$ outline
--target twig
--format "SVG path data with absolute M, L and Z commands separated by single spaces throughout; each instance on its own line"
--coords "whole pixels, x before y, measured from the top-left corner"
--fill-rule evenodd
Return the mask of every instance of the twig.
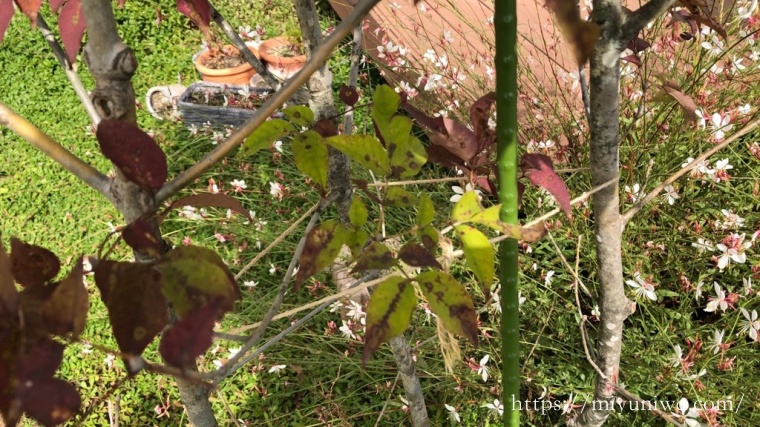
M 353 31 L 353 46 L 350 59 L 350 67 L 348 81 L 348 87 L 355 90 L 358 82 L 358 73 L 361 62 L 362 25 L 360 24 L 355 27 Z M 349 134 L 353 132 L 353 126 L 354 108 L 346 110 L 343 123 L 343 130 L 344 134 Z
M 257 57 L 253 54 L 237 32 L 232 27 L 213 5 L 211 5 L 211 16 L 214 21 L 228 37 L 232 43 L 239 51 L 244 60 L 249 63 L 256 72 L 275 90 L 279 88 L 281 84 L 268 70 Z
M 54 55 L 58 60 L 75 92 L 88 115 L 94 127 L 97 127 L 101 119 L 96 110 L 88 94 L 87 90 L 82 83 L 64 51 L 60 45 L 56 40 L 48 25 L 41 15 L 37 15 L 37 27 L 49 45 Z
M 398 371 L 397 374 L 391 387 L 389 391 L 389 395 L 384 404 L 379 414 L 375 424 L 374 423 L 374 427 L 378 427 L 380 424 L 380 422 L 383 417 L 389 403 L 393 396 L 393 391 L 394 391 L 398 381 L 400 374 Z
M 330 199 L 325 199 L 314 213 L 294 253 L 289 266 L 282 281 L 274 300 L 270 308 L 254 332 L 238 353 L 237 353 L 223 365 L 215 371 L 202 374 L 202 377 L 213 380 L 215 384 L 218 384 L 242 366 L 238 363 L 245 355 L 263 336 L 267 328 L 277 313 L 284 297 L 285 292 L 290 282 L 293 272 L 299 261 L 306 242 L 306 237 L 311 230 L 315 227 L 318 219 L 322 212 L 331 201 Z
M 110 180 L 104 175 L 59 144 L 26 119 L 16 113 L 4 104 L 0 102 L 0 124 L 6 127 L 31 144 L 88 185 L 103 195 L 110 199 L 109 188 Z
M 580 83 L 582 100 L 584 106 L 584 110 L 587 121 L 589 120 L 590 112 L 590 100 L 588 83 L 586 79 L 585 70 L 585 63 L 579 67 L 578 72 L 578 78 Z
M 634 215 L 638 212 L 648 203 L 658 196 L 663 189 L 693 169 L 701 162 L 740 138 L 752 131 L 760 125 L 760 118 L 747 124 L 743 128 L 709 150 L 700 155 L 693 161 L 679 170 L 668 178 L 663 181 L 656 187 L 642 198 L 623 214 L 621 216 L 622 227 L 624 228 Z
M 108 400 L 108 407 L 109 423 L 110 427 L 119 427 L 120 402 L 120 396 L 116 394 L 114 401 Z
M 634 38 L 646 25 L 665 12 L 676 0 L 651 0 L 635 11 L 627 14 L 622 28 L 621 37 L 618 41 L 624 43 Z
M 237 418 L 228 403 L 224 397 L 224 395 L 218 388 L 215 392 L 218 397 L 222 402 L 231 419 L 233 424 L 238 427 L 242 425 L 240 422 L 238 422 Z
M 176 194 L 186 186 L 240 145 L 250 133 L 257 128 L 296 92 L 300 86 L 307 82 L 312 74 L 321 68 L 328 59 L 334 49 L 353 29 L 374 6 L 380 0 L 362 0 L 352 11 L 349 15 L 318 48 L 300 71 L 289 80 L 266 101 L 254 114 L 250 119 L 240 127 L 225 141 L 221 143 L 201 160 L 182 172 L 170 182 L 166 183 L 156 196 L 156 203 L 161 203 Z
M 320 203 L 316 203 L 288 228 L 284 231 L 272 242 L 263 250 L 260 252 L 250 261 L 236 274 L 235 279 L 239 280 L 243 275 L 246 272 L 277 245 L 281 242 L 296 229 L 299 224 L 303 221 L 317 209 Z

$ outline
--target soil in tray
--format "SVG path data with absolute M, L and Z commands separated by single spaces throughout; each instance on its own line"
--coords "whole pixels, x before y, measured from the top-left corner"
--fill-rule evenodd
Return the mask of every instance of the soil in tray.
M 257 93 L 251 93 L 247 95 L 237 93 L 204 91 L 192 91 L 188 96 L 187 102 L 199 105 L 204 105 L 222 107 L 249 109 L 255 109 L 261 106 L 266 100 L 268 96 Z

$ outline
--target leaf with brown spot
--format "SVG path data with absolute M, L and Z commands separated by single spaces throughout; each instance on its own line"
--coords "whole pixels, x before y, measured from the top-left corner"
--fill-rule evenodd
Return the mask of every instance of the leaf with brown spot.
M 537 241 L 547 234 L 547 231 L 545 227 L 543 222 L 539 222 L 531 227 L 521 227 L 521 239 L 528 243 L 532 243 Z
M 238 156 L 245 157 L 250 156 L 261 150 L 267 149 L 278 140 L 297 131 L 293 124 L 285 120 L 275 118 L 264 122 L 255 129 L 247 136 Z
M 293 151 L 295 163 L 298 170 L 308 176 L 317 184 L 323 188 L 327 188 L 329 161 L 328 148 L 320 134 L 314 131 L 311 130 L 294 135 L 291 145 Z
M 409 325 L 417 300 L 413 287 L 408 280 L 397 276 L 393 276 L 378 284 L 372 295 L 367 307 L 366 332 L 364 339 L 364 351 L 362 364 L 365 366 L 370 357 L 379 347 L 383 343 L 401 334 Z
M 359 98 L 359 94 L 355 87 L 345 86 L 347 85 L 342 85 L 339 92 L 339 99 L 345 104 L 352 107 L 358 102 Z
M 253 221 L 248 211 L 239 201 L 232 197 L 221 193 L 202 193 L 184 197 L 177 200 L 164 210 L 158 217 L 158 223 L 163 222 L 170 212 L 185 206 L 192 206 L 197 208 L 210 207 L 226 208 L 243 216 L 250 221 Z
M 383 84 L 377 86 L 373 95 L 372 118 L 375 125 L 383 139 L 387 142 L 391 132 L 393 131 L 391 124 L 391 120 L 396 114 L 401 102 L 401 97 L 394 89 L 387 85 Z
M 367 135 L 351 135 L 346 134 L 327 138 L 324 141 L 329 145 L 345 154 L 353 160 L 378 175 L 384 177 L 390 174 L 391 170 L 388 155 L 385 149 L 377 138 Z
M 351 274 L 368 270 L 380 270 L 389 268 L 395 265 L 397 262 L 389 248 L 380 242 L 372 242 L 361 252 L 354 267 L 351 271 Z
M 400 250 L 398 255 L 400 259 L 408 265 L 414 267 L 429 267 L 438 269 L 442 269 L 442 267 L 433 254 L 432 254 L 422 246 L 416 243 L 408 242 Z
M 408 123 L 409 130 L 411 130 L 411 120 L 402 116 L 395 116 L 390 123 L 391 127 L 391 137 L 390 141 L 386 141 L 390 158 L 390 165 L 392 170 L 393 176 L 401 178 L 409 178 L 418 174 L 423 166 L 427 161 L 428 156 L 424 146 L 419 139 L 409 134 L 405 126 L 396 124 L 400 122 Z
M 42 309 L 43 321 L 49 333 L 66 337 L 70 332 L 73 339 L 77 339 L 84 329 L 89 306 L 88 293 L 84 285 L 83 274 L 83 262 L 80 256 L 69 275 L 60 283 L 53 285 L 54 289 L 49 297 L 43 304 Z
M 108 119 L 100 122 L 96 134 L 102 153 L 117 166 L 130 181 L 147 191 L 154 192 L 161 188 L 167 179 L 167 163 L 165 155 L 153 138 L 133 124 L 125 121 Z
M 555 171 L 552 161 L 548 156 L 537 153 L 531 153 L 527 154 L 523 154 L 520 160 L 520 168 L 522 172 L 530 181 L 533 185 L 541 187 L 548 191 L 555 199 L 563 212 L 572 220 L 572 208 L 570 202 L 570 194 L 564 182 Z
M 473 191 L 467 191 L 462 196 L 455 204 L 453 208 L 452 207 L 451 219 L 457 222 L 466 222 L 470 221 L 472 217 L 479 213 L 483 210 L 478 201 L 478 195 Z
M 472 300 L 463 285 L 447 273 L 434 270 L 429 270 L 417 276 L 415 280 L 420 286 L 422 292 L 429 304 L 431 311 L 437 315 L 449 332 L 466 337 L 475 347 L 478 343 L 478 332 L 477 317 Z
M 347 239 L 349 234 L 341 224 L 334 220 L 328 220 L 314 228 L 307 234 L 304 248 L 300 258 L 300 267 L 295 280 L 295 287 L 297 288 L 307 279 L 330 265 L 336 258 L 342 246 Z
M 468 265 L 480 282 L 481 288 L 485 294 L 489 292 L 495 276 L 495 251 L 488 238 L 480 231 L 468 225 L 457 225 L 455 229 L 459 238 L 462 243 L 462 248 Z
M 190 367 L 195 358 L 203 354 L 211 346 L 214 325 L 218 315 L 219 307 L 212 303 L 195 309 L 186 315 L 163 334 L 159 347 L 159 351 L 163 358 L 171 365 L 185 369 Z
M 124 241 L 136 252 L 154 258 L 158 258 L 162 252 L 162 245 L 155 235 L 154 229 L 148 221 L 141 219 L 137 219 L 122 229 L 121 234 Z
M 369 235 L 367 231 L 361 228 L 357 228 L 357 229 L 350 231 L 347 238 L 345 243 L 348 247 L 351 252 L 352 257 L 357 258 L 368 243 Z
M 387 188 L 384 199 L 384 204 L 391 206 L 409 208 L 415 206 L 418 202 L 417 196 L 397 186 Z
M 102 299 L 107 308 L 114 335 L 121 351 L 128 355 L 140 355 L 167 323 L 168 319 L 167 305 L 161 291 L 162 273 L 149 264 L 110 261 L 106 260 L 92 261 L 96 284 L 100 290 Z
M 39 246 L 25 243 L 14 237 L 11 240 L 11 272 L 16 281 L 23 286 L 27 286 L 44 283 L 53 279 L 58 273 L 60 269 L 60 262 L 57 256 L 52 252 Z
M 428 135 L 432 144 L 442 146 L 447 151 L 463 161 L 468 162 L 479 154 L 479 150 L 480 144 L 474 132 L 466 127 L 466 126 L 447 117 L 432 117 L 419 110 L 404 100 L 401 105 L 414 119 L 419 124 L 428 130 Z M 427 150 L 429 156 L 432 160 L 433 155 Z
M 309 107 L 301 105 L 295 105 L 283 109 L 281 112 L 287 120 L 294 124 L 298 126 L 305 127 L 310 126 L 314 121 L 314 113 Z
M 417 237 L 425 248 L 429 251 L 434 252 L 438 246 L 439 237 L 438 230 L 434 227 L 428 225 L 422 228 L 417 230 Z
M 82 11 L 81 0 L 68 0 L 61 10 L 58 23 L 60 35 L 69 63 L 74 64 L 80 49 L 82 39 L 85 29 L 85 20 Z
M 215 303 L 220 310 L 217 314 L 220 319 L 225 312 L 231 311 L 234 307 L 234 302 L 242 298 L 239 287 L 234 277 L 220 256 L 215 251 L 205 248 L 191 245 L 177 247 L 163 255 L 155 264 L 155 268 L 161 272 L 163 277 L 161 284 L 162 293 L 172 304 L 181 319 L 187 314 L 200 307 Z

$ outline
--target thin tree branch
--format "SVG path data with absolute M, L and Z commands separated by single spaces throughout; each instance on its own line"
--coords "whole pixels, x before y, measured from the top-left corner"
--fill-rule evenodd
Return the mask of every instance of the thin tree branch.
M 63 147 L 27 120 L 16 113 L 4 104 L 0 103 L 0 123 L 34 146 L 75 176 L 100 193 L 110 199 L 109 187 L 111 182 L 107 177 Z
M 239 128 L 225 141 L 221 143 L 202 159 L 169 182 L 157 193 L 156 198 L 157 203 L 161 203 L 191 183 L 204 172 L 213 166 L 234 149 L 238 147 L 251 132 L 259 126 L 296 92 L 299 87 L 307 82 L 312 74 L 321 68 L 344 37 L 351 33 L 353 29 L 380 0 L 363 0 L 355 7 L 350 14 L 319 47 L 301 70 L 287 82 L 264 103 L 254 114 L 250 119 Z
M 700 155 L 693 161 L 669 177 L 648 193 L 622 215 L 622 227 L 624 228 L 634 215 L 640 211 L 646 204 L 650 202 L 662 192 L 666 186 L 671 184 L 684 175 L 692 170 L 701 162 L 755 129 L 760 125 L 760 119 L 756 119 L 743 127 L 743 128 L 709 150 Z
M 622 43 L 632 39 L 650 22 L 662 14 L 674 4 L 675 0 L 651 0 L 635 11 L 626 15 L 622 30 Z
M 279 88 L 281 84 L 266 68 L 262 62 L 253 54 L 237 32 L 232 27 L 212 4 L 211 7 L 211 16 L 215 23 L 220 27 L 230 40 L 235 47 L 239 50 L 244 60 L 248 62 L 259 75 L 275 90 Z
M 578 67 L 578 77 L 580 84 L 582 100 L 585 114 L 587 121 L 589 120 L 590 112 L 590 100 L 588 82 L 586 78 L 585 68 L 585 64 Z
M 350 65 L 348 81 L 348 87 L 356 90 L 358 79 L 358 72 L 361 61 L 362 24 L 355 26 L 353 33 L 353 46 L 350 59 Z M 344 133 L 352 133 L 354 121 L 354 109 L 349 109 L 345 112 L 343 126 Z
M 90 98 L 87 90 L 82 83 L 72 64 L 69 61 L 63 49 L 57 41 L 54 36 L 42 15 L 38 15 L 37 20 L 37 26 L 43 36 L 49 45 L 55 57 L 57 58 L 76 94 L 88 115 L 95 129 L 101 120 Z

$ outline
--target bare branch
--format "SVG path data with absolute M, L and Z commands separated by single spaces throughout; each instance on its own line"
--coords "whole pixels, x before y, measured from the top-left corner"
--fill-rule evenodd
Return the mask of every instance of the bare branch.
M 358 25 L 354 28 L 353 37 L 353 46 L 351 54 L 348 82 L 348 87 L 355 89 L 358 81 L 358 72 L 361 61 L 362 25 Z M 354 113 L 353 109 L 349 109 L 344 115 L 343 128 L 344 133 L 353 133 Z
M 379 0 L 364 0 L 359 3 L 350 14 L 320 46 L 313 54 L 302 69 L 269 98 L 254 114 L 248 121 L 239 128 L 225 141 L 219 145 L 202 159 L 169 182 L 156 194 L 157 204 L 174 195 L 240 145 L 249 134 L 259 126 L 296 92 L 299 87 L 308 81 L 310 76 L 325 64 L 332 52 L 346 35 L 352 32 L 355 27 Z
M 65 53 L 48 26 L 42 15 L 38 15 L 37 20 L 37 26 L 43 36 L 49 45 L 53 53 L 58 60 L 62 67 L 77 96 L 85 109 L 94 127 L 97 127 L 101 119 L 89 97 L 87 90 L 82 83 L 72 65 L 69 61 Z
M 27 120 L 16 113 L 5 105 L 0 102 L 0 124 L 6 127 L 31 144 L 95 190 L 110 199 L 110 180 L 104 175 L 59 144 Z
M 623 229 L 634 215 L 661 193 L 665 187 L 671 184 L 684 175 L 692 170 L 701 162 L 755 129 L 760 125 L 760 119 L 756 119 L 748 124 L 728 138 L 702 154 L 686 166 L 685 166 L 665 180 L 642 198 L 621 216 L 622 222 Z
M 622 30 L 622 34 L 623 42 L 633 39 L 647 24 L 655 19 L 672 6 L 675 0 L 651 0 L 635 11 L 627 14 Z
M 274 89 L 280 88 L 280 82 L 268 71 L 264 65 L 248 48 L 240 36 L 225 19 L 213 5 L 211 7 L 211 16 L 214 21 L 223 31 L 228 37 L 233 44 L 240 52 L 242 56 L 265 81 Z

